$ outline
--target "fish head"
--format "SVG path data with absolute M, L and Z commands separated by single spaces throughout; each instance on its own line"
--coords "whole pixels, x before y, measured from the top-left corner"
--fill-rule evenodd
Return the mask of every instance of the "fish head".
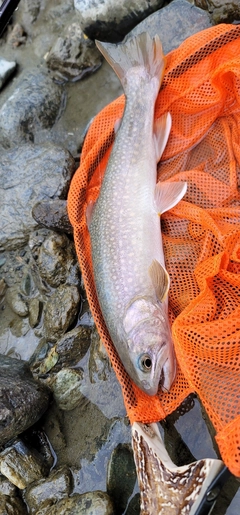
M 124 319 L 124 329 L 126 334 L 128 351 L 129 358 L 131 363 L 129 367 L 131 377 L 140 389 L 151 396 L 156 394 L 160 386 L 163 391 L 168 391 L 174 379 L 176 371 L 176 365 L 174 353 L 173 344 L 168 316 L 167 303 L 163 304 L 154 299 L 142 297 L 133 301 L 127 310 Z

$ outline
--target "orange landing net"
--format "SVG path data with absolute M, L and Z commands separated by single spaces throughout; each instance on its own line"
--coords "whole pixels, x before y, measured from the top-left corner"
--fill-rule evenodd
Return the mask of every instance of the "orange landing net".
M 85 211 L 88 201 L 96 199 L 112 146 L 115 121 L 121 117 L 124 109 L 124 95 L 102 110 L 94 120 L 87 135 L 82 154 L 81 163 L 72 180 L 68 200 L 69 217 L 74 228 L 74 240 L 91 310 L 100 335 L 105 345 L 122 388 L 126 409 L 131 422 L 140 421 L 147 423 L 160 420 L 173 411 L 191 391 L 197 392 L 216 430 L 216 438 L 222 458 L 233 474 L 240 476 L 240 197 L 239 193 L 240 171 L 240 27 L 233 25 L 218 25 L 190 37 L 177 49 L 167 55 L 167 65 L 162 88 L 157 100 L 155 116 L 159 118 L 165 111 L 170 111 L 173 121 L 171 134 L 158 170 L 158 178 L 162 181 L 187 181 L 188 189 L 183 201 L 162 217 L 162 230 L 167 269 L 171 278 L 169 308 L 178 367 L 177 377 L 170 391 L 151 398 L 142 392 L 134 385 L 125 371 L 110 338 L 100 311 L 94 284 L 91 260 L 89 233 L 86 226 Z

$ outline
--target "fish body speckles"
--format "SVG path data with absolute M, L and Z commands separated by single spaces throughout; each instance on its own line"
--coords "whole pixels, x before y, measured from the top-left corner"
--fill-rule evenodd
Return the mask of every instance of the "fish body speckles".
M 156 187 L 156 167 L 167 141 L 171 126 L 171 118 L 169 112 L 154 124 L 154 107 L 164 71 L 165 64 L 160 41 L 158 37 L 151 39 L 148 34 L 144 33 L 120 45 L 97 43 L 99 48 L 117 73 L 123 85 L 126 97 L 126 106 L 105 173 L 98 200 L 93 208 L 89 223 L 95 284 L 102 313 L 114 344 L 127 371 L 135 383 L 148 394 L 153 395 L 157 393 L 159 381 L 163 389 L 169 389 L 175 376 L 175 361 L 168 317 L 168 299 L 169 277 L 165 269 L 159 215 L 177 203 L 186 191 L 186 183 L 166 183 Z

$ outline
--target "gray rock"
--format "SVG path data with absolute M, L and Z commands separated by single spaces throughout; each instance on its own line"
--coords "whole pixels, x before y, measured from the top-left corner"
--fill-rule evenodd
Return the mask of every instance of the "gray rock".
M 24 493 L 24 498 L 30 510 L 31 515 L 35 515 L 39 510 L 39 509 L 47 511 L 51 505 L 55 504 L 58 501 L 69 496 L 72 490 L 72 477 L 71 472 L 69 468 L 65 466 L 59 468 L 54 470 L 49 474 L 48 478 L 42 479 L 33 483 L 28 487 L 26 489 Z
M 35 328 L 38 324 L 39 323 L 42 311 L 42 303 L 37 297 L 30 299 L 28 307 L 29 309 L 29 323 L 32 328 Z
M 0 476 L 0 498 L 1 496 L 1 495 L 14 496 L 17 494 L 17 490 L 16 486 L 11 483 L 6 477 L 2 476 Z M 0 512 L 1 514 L 1 510 Z
M 72 268 L 75 267 L 76 261 L 76 255 L 74 247 L 66 235 L 48 231 L 50 232 L 38 250 L 38 256 L 35 252 L 35 261 L 38 267 L 38 271 L 42 279 L 48 284 L 53 287 L 57 287 L 61 284 L 66 283 L 67 278 L 70 273 Z
M 13 312 L 21 317 L 26 317 L 28 314 L 28 307 L 21 294 L 15 287 L 7 288 L 6 299 Z
M 75 162 L 69 152 L 53 145 L 43 145 L 35 146 L 31 144 L 27 144 L 11 150 L 6 150 L 1 153 L 0 171 L 0 196 L 3 200 L 0 207 L 1 217 L 0 240 L 0 251 L 7 249 L 10 250 L 22 245 L 28 241 L 29 234 L 37 225 L 31 214 L 31 210 L 34 204 L 42 199 L 57 198 L 65 198 L 68 190 L 71 178 L 75 170 Z
M 63 200 L 55 199 L 56 200 L 45 201 L 39 202 L 35 204 L 32 210 L 32 215 L 38 224 L 55 231 L 64 232 L 69 234 L 73 234 L 73 229 L 68 217 L 67 208 L 67 201 Z
M 66 515 L 66 513 L 69 515 L 114 515 L 114 511 L 111 499 L 105 492 L 97 491 L 85 493 L 80 495 L 76 494 L 69 498 L 59 501 L 56 505 L 52 506 L 48 512 L 48 515 Z
M 0 446 L 7 442 L 18 435 L 36 422 L 40 418 L 47 408 L 49 400 L 49 389 L 41 383 L 33 378 L 29 368 L 26 362 L 0 355 Z
M 101 55 L 94 43 L 85 37 L 80 27 L 77 23 L 72 23 L 68 28 L 65 36 L 59 36 L 45 58 L 48 67 L 53 71 L 56 78 L 62 80 L 76 81 L 96 71 L 101 65 L 103 60 Z
M 85 355 L 89 348 L 91 341 L 91 330 L 88 326 L 81 325 L 68 332 L 59 339 L 55 347 L 58 355 L 58 361 L 55 370 L 62 366 L 66 367 L 73 366 L 77 364 Z
M 0 495 L 0 514 L 3 515 L 26 515 L 26 507 L 25 507 L 20 499 L 16 497 L 11 497 L 8 495 L 1 494 L 3 495 Z
M 240 19 L 240 5 L 239 0 L 195 0 L 195 5 L 201 8 L 208 10 L 211 16 L 212 21 L 216 24 L 223 23 L 230 23 L 236 20 L 239 21 Z
M 65 411 L 70 411 L 74 409 L 81 404 L 85 405 L 88 402 L 81 392 L 81 387 L 83 374 L 81 369 L 70 369 L 64 368 L 58 372 L 54 378 L 51 384 L 51 389 L 52 389 L 54 398 L 59 408 Z
M 4 84 L 7 80 L 12 74 L 15 71 L 16 67 L 16 62 L 14 61 L 7 61 L 7 60 L 0 57 L 0 90 Z
M 107 491 L 114 503 L 115 511 L 115 515 L 122 515 L 126 509 L 128 501 L 133 492 L 137 477 L 136 474 L 136 470 L 133 453 L 131 446 L 127 444 L 119 444 L 112 453 L 108 464 L 107 481 Z
M 79 309 L 80 295 L 77 286 L 60 285 L 52 295 L 45 305 L 44 312 L 45 316 L 44 321 L 44 328 L 47 336 L 50 341 L 56 341 L 62 334 L 66 332 L 69 327 L 73 322 L 76 316 Z
M 141 21 L 156 10 L 162 7 L 164 0 L 123 0 L 120 2 L 114 2 L 111 0 L 101 0 L 101 2 L 97 2 L 94 0 L 74 0 L 75 7 L 78 12 L 78 16 L 81 27 L 84 33 L 91 39 L 98 39 L 113 42 L 120 42 L 126 34 Z
M 135 28 L 131 32 L 127 37 L 131 37 L 146 31 L 153 37 L 158 34 L 161 40 L 163 46 L 163 50 L 165 54 L 176 48 L 188 37 L 198 32 L 211 26 L 210 18 L 207 12 L 196 7 L 186 0 L 173 0 L 170 4 L 149 16 Z
M 0 472 L 5 476 L 19 489 L 24 489 L 34 481 L 46 476 L 48 471 L 41 455 L 33 451 L 33 449 L 28 448 L 21 440 L 17 440 L 12 446 L 7 448 L 2 452 L 0 454 Z
M 10 95 L 0 109 L 0 144 L 4 148 L 10 148 L 30 141 L 34 141 L 35 135 L 39 130 L 51 128 L 58 117 L 63 106 L 64 95 L 62 89 L 56 84 L 52 80 L 45 72 L 38 69 L 28 69 L 20 75 L 13 87 Z

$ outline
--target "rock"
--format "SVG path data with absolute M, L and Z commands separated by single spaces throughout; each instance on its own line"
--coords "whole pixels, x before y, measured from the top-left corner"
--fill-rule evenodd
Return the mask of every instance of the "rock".
M 55 377 L 51 384 L 51 387 L 53 392 L 54 398 L 59 408 L 65 411 L 70 411 L 77 407 L 81 403 L 85 404 L 87 402 L 86 399 L 81 392 L 81 386 L 83 374 L 81 369 L 66 369 L 64 368 L 58 372 Z
M 56 366 L 54 370 L 58 370 L 62 366 L 66 367 L 70 367 L 76 365 L 85 355 L 89 348 L 91 341 L 91 329 L 87 326 L 81 325 L 68 332 L 59 339 L 55 347 L 58 354 L 58 361 Z
M 125 513 L 125 515 L 139 515 L 140 513 L 140 495 L 138 492 L 130 501 L 128 505 L 128 507 Z
M 11 75 L 12 75 L 16 68 L 16 62 L 14 61 L 8 61 L 5 59 L 0 57 L 0 90 L 4 84 Z
M 92 40 L 98 39 L 102 41 L 117 42 L 121 41 L 128 32 L 141 21 L 149 15 L 158 9 L 161 8 L 164 2 L 163 0 L 123 0 L 120 2 L 114 2 L 111 0 L 102 0 L 101 2 L 97 2 L 94 0 L 74 0 L 75 7 L 78 12 L 78 18 L 83 32 Z
M 42 479 L 38 481 L 33 483 L 28 487 L 26 489 L 24 493 L 24 498 L 30 510 L 31 515 L 35 515 L 38 511 L 46 509 L 46 513 L 50 506 L 54 504 L 58 501 L 69 496 L 72 490 L 72 475 L 70 469 L 66 466 L 64 466 L 59 468 L 52 471 L 46 479 Z
M 41 7 L 43 8 L 42 1 L 43 0 L 25 0 L 20 3 L 20 8 L 19 8 L 21 16 L 22 22 L 24 24 L 25 28 L 27 28 L 36 21 L 39 15 Z
M 27 36 L 21 24 L 17 23 L 13 26 L 13 27 L 11 31 L 8 35 L 7 39 L 7 43 L 13 48 L 15 48 L 26 42 Z
M 71 178 L 75 170 L 75 164 L 74 160 L 68 151 L 56 146 L 46 144 L 37 146 L 31 144 L 27 144 L 11 150 L 1 152 L 0 173 L 0 197 L 5 200 L 1 204 L 0 251 L 13 249 L 19 246 L 23 246 L 28 240 L 29 234 L 37 226 L 31 215 L 31 210 L 33 206 L 38 201 L 49 198 L 62 198 L 66 197 Z
M 28 307 L 21 294 L 16 288 L 8 288 L 7 291 L 6 295 L 6 299 L 13 312 L 21 317 L 26 317 L 28 314 Z
M 231 23 L 236 20 L 240 21 L 240 4 L 238 0 L 195 0 L 195 5 L 201 8 L 208 10 L 211 16 L 212 21 L 216 24 L 223 23 Z
M 1 496 L 0 494 L 0 514 L 3 515 L 26 515 L 26 508 L 20 498 L 15 497 L 11 497 L 7 495 L 2 494 Z
M 11 483 L 5 476 L 0 476 L 0 498 L 2 494 L 3 495 L 10 496 L 14 496 L 17 494 L 17 490 L 16 486 Z M 0 512 L 1 514 L 1 510 Z
M 76 317 L 79 308 L 80 296 L 77 286 L 60 285 L 52 295 L 50 299 L 47 302 L 44 309 L 45 318 L 44 319 L 44 328 L 47 336 L 49 340 L 54 342 L 64 333 L 65 333 Z
M 17 440 L 12 446 L 7 448 L 2 452 L 0 454 L 0 472 L 5 476 L 19 489 L 24 489 L 35 480 L 42 478 L 46 475 L 48 471 L 43 459 L 39 454 L 35 453 L 33 449 L 29 449 L 21 440 Z
M 114 511 L 111 499 L 106 493 L 99 491 L 95 491 L 82 494 L 76 494 L 66 499 L 60 501 L 50 508 L 47 515 L 94 515 L 114 515 Z M 40 515 L 38 512 L 36 515 Z
M 5 294 L 7 289 L 7 286 L 4 280 L 5 279 L 0 279 L 0 305 L 2 304 L 5 298 Z
M 63 90 L 56 84 L 52 80 L 45 71 L 37 69 L 27 70 L 21 74 L 14 85 L 12 92 L 0 109 L 0 144 L 4 148 L 10 148 L 30 141 L 34 141 L 36 133 L 42 129 L 51 129 L 63 106 Z
M 129 498 L 132 494 L 137 479 L 136 470 L 133 453 L 131 446 L 127 444 L 119 444 L 112 453 L 108 464 L 107 481 L 107 491 L 114 503 L 115 511 L 115 515 L 121 515 L 125 512 Z
M 131 37 L 146 31 L 153 37 L 158 34 L 162 42 L 163 50 L 165 54 L 176 48 L 188 37 L 198 32 L 211 26 L 210 17 L 205 11 L 196 7 L 186 0 L 173 0 L 170 4 L 149 16 L 135 28 L 131 32 L 127 37 Z
M 68 217 L 67 208 L 67 201 L 63 200 L 55 199 L 56 200 L 44 201 L 39 202 L 33 206 L 32 213 L 33 218 L 35 219 L 37 223 L 55 231 L 64 232 L 68 234 L 73 234 L 73 229 Z
M 76 81 L 96 71 L 102 65 L 102 56 L 92 41 L 85 37 L 80 27 L 77 23 L 72 23 L 68 28 L 65 36 L 59 36 L 50 50 L 45 57 L 46 63 L 49 69 L 51 69 L 54 73 L 55 78 L 62 80 Z
M 71 273 L 71 269 L 75 266 L 77 260 L 75 250 L 72 242 L 70 242 L 67 236 L 63 234 L 58 234 L 54 232 L 49 232 L 49 234 L 38 249 L 38 254 L 35 253 L 34 257 L 38 268 L 38 271 L 42 279 L 48 284 L 53 287 L 58 287 L 61 283 L 66 283 L 69 273 Z
M 42 311 L 42 303 L 37 297 L 30 299 L 28 307 L 29 307 L 29 323 L 32 328 L 35 328 L 38 324 L 40 320 Z
M 0 355 L 0 446 L 7 442 L 35 423 L 40 418 L 47 408 L 50 394 L 49 389 L 38 381 L 34 379 L 26 362 Z

